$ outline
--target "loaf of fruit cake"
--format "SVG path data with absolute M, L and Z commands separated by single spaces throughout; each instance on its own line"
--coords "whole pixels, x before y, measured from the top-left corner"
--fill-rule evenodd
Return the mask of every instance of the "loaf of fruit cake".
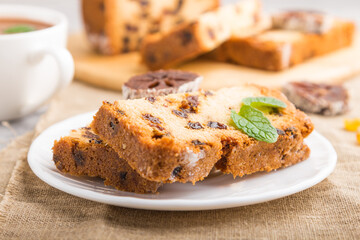
M 252 85 L 245 85 L 240 87 L 222 89 L 215 92 L 205 91 L 190 93 L 180 93 L 157 97 L 153 99 L 120 100 L 113 103 L 105 102 L 94 117 L 91 128 L 118 153 L 120 157 L 126 160 L 131 167 L 144 178 L 152 181 L 163 182 L 195 182 L 204 179 L 215 165 L 219 169 L 225 173 L 241 176 L 261 171 L 269 171 L 290 165 L 308 158 L 309 150 L 302 140 L 313 131 L 313 125 L 308 117 L 302 112 L 293 106 L 280 91 Z M 273 142 L 259 141 L 235 126 L 231 116 L 231 110 L 238 112 L 244 100 L 249 97 L 271 97 L 282 101 L 287 107 L 265 112 L 265 116 L 272 125 L 277 133 L 277 139 Z
M 167 31 L 178 25 L 191 21 L 201 14 L 207 11 L 216 9 L 219 5 L 219 0 L 168 0 L 164 1 L 156 0 L 82 0 L 82 10 L 84 23 L 88 39 L 95 49 L 104 54 L 115 54 L 138 50 L 143 38 L 148 34 Z
M 306 24 L 302 22 L 290 21 L 294 24 L 285 24 L 287 20 L 283 20 L 283 26 L 278 18 L 275 27 L 277 28 L 249 37 L 233 37 L 212 52 L 209 56 L 214 59 L 221 61 L 226 61 L 250 67 L 273 71 L 278 71 L 283 70 L 317 56 L 320 56 L 345 47 L 350 46 L 353 40 L 354 30 L 354 23 L 338 19 L 334 19 L 333 21 L 327 20 L 322 24 L 319 24 L 317 28 L 312 24 Z
M 167 68 L 178 64 L 212 50 L 228 39 L 234 31 L 241 32 L 242 29 L 246 29 L 256 23 L 262 14 L 262 8 L 259 0 L 243 0 L 236 4 L 223 6 L 216 10 L 205 13 L 201 15 L 195 20 L 187 24 L 183 24 L 167 32 L 149 35 L 144 40 L 141 49 L 142 61 L 152 70 L 156 69 Z
M 131 168 L 125 160 L 119 157 L 117 153 L 113 149 L 100 139 L 98 135 L 94 134 L 88 126 L 80 129 L 71 131 L 70 135 L 62 138 L 54 143 L 53 152 L 53 159 L 58 170 L 64 173 L 76 176 L 82 176 L 99 177 L 105 180 L 103 184 L 112 186 L 119 190 L 138 193 L 155 193 L 162 184 L 158 182 L 150 181 L 143 178 L 135 171 Z

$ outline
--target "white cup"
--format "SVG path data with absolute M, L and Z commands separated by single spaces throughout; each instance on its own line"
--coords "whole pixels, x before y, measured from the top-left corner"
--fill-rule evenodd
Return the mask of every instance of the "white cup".
M 52 10 L 44 8 L 20 5 L 4 5 L 0 4 L 0 18 L 17 19 L 27 19 L 50 24 L 52 26 L 47 28 L 24 33 L 6 34 L 0 35 L 0 120 L 8 120 L 22 117 L 34 111 L 51 98 L 53 95 L 66 86 L 72 81 L 74 73 L 74 62 L 72 56 L 66 48 L 68 23 L 66 18 L 62 13 Z

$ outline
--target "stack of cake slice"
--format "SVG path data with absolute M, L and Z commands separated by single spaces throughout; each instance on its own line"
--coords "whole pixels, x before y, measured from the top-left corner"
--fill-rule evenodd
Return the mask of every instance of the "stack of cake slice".
M 325 14 L 315 12 L 293 11 L 289 12 L 276 14 L 273 17 L 273 29 L 260 33 L 245 37 L 233 35 L 230 39 L 207 55 L 211 58 L 220 61 L 226 61 L 250 67 L 273 71 L 280 71 L 303 62 L 313 57 L 320 56 L 351 45 L 353 38 L 355 25 L 351 22 L 331 17 Z
M 192 59 L 205 55 L 211 59 L 265 70 L 276 71 L 283 70 L 317 56 L 323 55 L 351 45 L 353 41 L 355 26 L 352 22 L 337 18 L 321 12 L 297 10 L 281 12 L 268 17 L 263 11 L 260 0 L 240 0 L 236 3 L 220 6 L 219 0 L 169 0 L 165 1 L 149 0 L 144 1 L 122 0 L 83 0 L 83 11 L 84 23 L 89 41 L 95 49 L 104 54 L 116 54 L 139 50 L 142 61 L 149 69 L 154 70 L 174 67 Z
M 156 69 L 172 67 L 204 54 L 211 59 L 228 62 L 250 67 L 273 71 L 280 71 L 303 62 L 314 57 L 323 55 L 351 45 L 353 41 L 355 26 L 352 22 L 333 17 L 327 14 L 311 11 L 288 11 L 275 14 L 270 18 L 262 11 L 260 2 L 255 0 L 245 0 L 233 5 L 228 5 L 201 15 L 195 20 L 190 23 L 182 25 L 167 32 L 147 36 L 142 44 L 141 53 L 143 61 L 150 69 Z
M 269 171 L 294 164 L 308 158 L 310 151 L 303 141 L 313 130 L 313 126 L 309 118 L 302 112 L 298 110 L 278 91 L 251 85 L 246 85 L 241 87 L 227 88 L 215 92 L 201 91 L 186 93 L 171 94 L 150 99 L 120 100 L 113 103 L 105 102 L 96 114 L 90 127 L 75 131 L 69 136 L 56 141 L 54 147 L 54 162 L 60 171 L 74 175 L 98 176 L 105 179 L 105 184 L 113 186 L 121 190 L 141 193 L 156 192 L 158 187 L 165 183 L 180 182 L 184 183 L 189 182 L 195 183 L 206 178 L 214 167 L 227 174 L 231 174 L 235 177 L 262 171 Z M 274 111 L 270 111 L 265 114 L 279 134 L 276 142 L 270 143 L 256 140 L 235 127 L 230 116 L 232 110 L 238 112 L 245 97 L 265 96 L 277 98 L 285 103 L 288 107 Z

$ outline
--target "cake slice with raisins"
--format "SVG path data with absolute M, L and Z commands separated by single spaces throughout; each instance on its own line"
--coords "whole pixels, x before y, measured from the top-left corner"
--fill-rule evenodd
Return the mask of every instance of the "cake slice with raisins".
M 261 171 L 269 171 L 288 166 L 308 158 L 310 151 L 302 140 L 313 131 L 313 125 L 308 117 L 302 112 L 294 107 L 281 92 L 252 85 L 246 85 L 241 87 L 227 88 L 215 92 L 203 91 L 192 93 L 180 93 L 157 97 L 153 99 L 119 100 L 113 103 L 105 102 L 94 117 L 91 128 L 118 153 L 119 157 L 125 159 L 129 165 L 133 169 L 142 177 L 150 181 L 163 182 L 195 182 L 206 178 L 214 166 L 224 172 L 239 176 Z M 287 107 L 266 113 L 265 115 L 278 132 L 277 142 L 269 143 L 256 140 L 235 127 L 230 116 L 232 110 L 238 112 L 245 97 L 267 96 L 276 98 L 286 103 Z
M 273 15 L 273 28 L 262 33 L 247 37 L 239 36 L 234 36 L 213 51 L 208 56 L 213 59 L 220 61 L 227 61 L 241 65 L 265 70 L 276 71 L 280 71 L 304 62 L 309 59 L 329 53 L 352 45 L 355 29 L 354 23 L 340 19 L 331 17 L 326 14 L 322 14 L 314 12 L 298 11 L 291 11 Z
M 108 145 L 97 135 L 92 132 L 90 128 L 87 127 L 71 131 L 70 135 L 62 138 L 54 143 L 53 154 L 53 159 L 58 170 L 71 175 L 80 176 L 100 177 L 105 179 L 105 184 L 112 186 L 120 190 L 139 193 L 153 193 L 157 191 L 158 187 L 162 184 L 144 179 L 131 168 L 125 160 L 121 159 L 113 149 Z M 198 90 L 199 85 L 203 77 L 194 73 L 176 70 L 158 70 L 160 71 L 150 72 L 132 77 L 123 87 L 123 98 L 128 99 L 133 99 L 147 96 L 147 100 L 154 101 L 156 96 L 179 92 L 190 92 Z
M 138 193 L 155 193 L 162 184 L 158 182 L 150 181 L 143 178 L 128 165 L 127 161 L 119 157 L 117 153 L 100 139 L 98 135 L 94 134 L 89 127 L 71 131 L 70 135 L 62 138 L 54 143 L 53 152 L 53 159 L 58 170 L 64 173 L 76 176 L 80 176 L 99 177 L 105 180 L 104 184 L 114 187 L 119 190 Z
M 256 0 L 243 0 L 236 4 L 223 6 L 216 10 L 205 13 L 201 15 L 195 20 L 186 24 L 181 25 L 167 32 L 149 35 L 144 39 L 141 51 L 143 62 L 152 70 L 170 67 L 191 59 L 212 50 L 228 39 L 234 32 L 240 32 L 247 29 L 255 24 L 261 15 L 262 11 L 260 1 Z
M 187 23 L 195 19 L 202 13 L 212 10 L 217 9 L 219 5 L 219 0 L 167 0 L 163 1 L 157 0 L 82 0 L 82 12 L 83 20 L 88 39 L 93 48 L 103 54 L 116 54 L 139 50 L 143 39 L 146 35 L 161 32 L 165 32 L 184 23 Z

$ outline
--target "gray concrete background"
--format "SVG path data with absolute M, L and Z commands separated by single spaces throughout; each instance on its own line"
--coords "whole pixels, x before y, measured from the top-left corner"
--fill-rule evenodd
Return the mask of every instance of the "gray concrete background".
M 360 0 L 282 0 L 263 0 L 263 4 L 266 11 L 271 12 L 287 9 L 310 9 L 322 11 L 330 13 L 333 15 L 354 20 L 359 26 L 360 20 Z M 0 4 L 23 4 L 41 6 L 56 9 L 66 14 L 69 20 L 69 28 L 70 32 L 75 32 L 81 30 L 82 26 L 80 11 L 80 0 L 0 0 Z M 46 106 L 36 112 L 22 119 L 8 122 L 1 122 L 0 127 L 0 149 L 4 148 L 12 139 L 23 134 L 28 131 L 32 130 L 36 124 L 39 118 L 46 110 Z M 225 4 L 237 1 L 235 0 L 221 0 Z

